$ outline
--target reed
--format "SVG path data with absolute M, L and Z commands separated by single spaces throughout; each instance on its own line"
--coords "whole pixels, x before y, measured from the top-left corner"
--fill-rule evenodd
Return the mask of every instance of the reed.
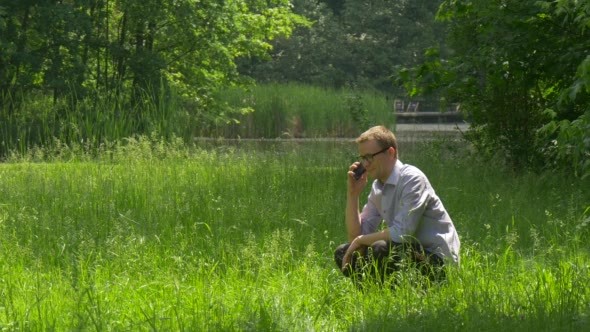
M 41 94 L 4 96 L 0 99 L 13 106 L 0 109 L 0 158 L 5 158 L 12 153 L 25 154 L 32 149 L 47 149 L 60 150 L 65 145 L 75 149 L 80 147 L 96 152 L 106 145 L 118 144 L 139 136 L 157 136 L 165 139 L 180 138 L 189 144 L 198 136 L 234 138 L 289 138 L 354 137 L 362 129 L 375 124 L 391 125 L 394 121 L 389 100 L 382 94 L 352 89 L 337 90 L 294 84 L 266 84 L 253 87 L 247 90 L 235 88 L 223 90 L 215 96 L 216 108 L 204 110 L 178 97 L 171 88 L 160 87 L 157 98 L 148 93 L 143 93 L 135 104 L 124 98 L 106 94 L 97 94 L 93 96 L 55 100 Z
M 124 98 L 105 94 L 81 98 L 75 97 L 54 100 L 49 96 L 41 94 L 24 95 L 20 94 L 2 96 L 0 100 L 4 103 L 0 109 L 0 158 L 5 158 L 12 153 L 26 154 L 33 149 L 60 149 L 65 145 L 70 147 L 82 146 L 89 150 L 96 150 L 102 145 L 123 141 L 131 137 L 156 134 L 162 137 L 188 137 L 187 121 L 177 105 L 177 99 L 162 92 L 156 99 L 145 91 L 138 99 L 142 102 L 134 105 Z
M 219 129 L 215 136 L 248 138 L 255 137 L 273 138 L 282 137 L 290 138 L 347 137 L 354 137 L 363 129 L 376 124 L 392 125 L 394 121 L 391 103 L 385 95 L 376 92 L 362 91 L 351 89 L 332 89 L 289 83 L 291 84 L 264 84 L 253 87 L 247 90 L 239 89 L 225 90 L 218 98 L 235 107 L 248 108 L 254 111 L 239 118 L 239 123 Z

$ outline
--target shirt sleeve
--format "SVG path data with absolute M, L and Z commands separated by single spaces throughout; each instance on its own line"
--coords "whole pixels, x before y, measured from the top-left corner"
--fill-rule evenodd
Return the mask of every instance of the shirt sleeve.
M 367 204 L 364 206 L 360 215 L 361 221 L 361 234 L 365 235 L 373 233 L 377 231 L 378 227 L 382 220 L 380 213 L 374 202 L 375 198 L 373 194 L 370 194 L 368 200 Z
M 430 192 L 425 178 L 419 174 L 414 174 L 410 173 L 407 177 L 403 177 L 403 180 L 400 179 L 401 191 L 400 201 L 396 204 L 397 208 L 393 220 L 389 226 L 391 240 L 398 243 L 414 241 L 416 231 L 420 222 L 423 217 L 424 212 L 430 198 Z

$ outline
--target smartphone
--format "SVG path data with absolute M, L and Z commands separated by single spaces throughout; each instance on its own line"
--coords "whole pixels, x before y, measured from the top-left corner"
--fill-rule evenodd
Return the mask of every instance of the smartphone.
M 362 175 L 366 170 L 362 163 L 361 162 L 353 172 L 354 173 L 354 177 L 357 181 L 358 180 L 360 179 Z

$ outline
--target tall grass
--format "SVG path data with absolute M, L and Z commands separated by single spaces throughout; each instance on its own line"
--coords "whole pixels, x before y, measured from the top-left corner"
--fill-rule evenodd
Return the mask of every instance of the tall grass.
M 155 133 L 166 138 L 175 136 L 183 138 L 192 123 L 186 120 L 186 115 L 178 111 L 177 99 L 162 93 L 156 98 L 145 92 L 138 98 L 139 102 L 133 105 L 126 98 L 107 95 L 88 96 L 84 98 L 73 97 L 53 100 L 50 96 L 39 93 L 26 95 L 19 94 L 0 97 L 3 103 L 0 109 L 0 159 L 12 153 L 26 154 L 31 149 L 42 147 L 42 149 L 60 149 L 64 146 L 82 146 L 88 150 L 95 149 L 102 145 L 120 141 L 127 138 Z M 182 122 L 186 127 L 177 125 Z
M 249 90 L 233 89 L 224 90 L 215 97 L 215 102 L 206 110 L 197 102 L 184 100 L 168 87 L 160 87 L 157 98 L 146 92 L 133 104 L 125 98 L 105 94 L 54 100 L 50 96 L 39 94 L 1 96 L 1 100 L 8 106 L 0 108 L 0 158 L 4 158 L 11 153 L 27 154 L 29 150 L 41 147 L 59 150 L 64 146 L 81 147 L 87 150 L 99 150 L 104 146 L 142 135 L 154 135 L 166 138 L 178 137 L 189 143 L 198 136 L 237 138 L 352 137 L 371 124 L 393 124 L 393 119 L 390 102 L 382 95 L 353 89 L 343 90 L 326 89 L 301 85 L 289 84 L 284 85 L 270 84 L 253 87 Z
M 392 125 L 394 121 L 392 105 L 386 96 L 382 94 L 357 90 L 352 88 L 340 90 L 316 87 L 290 83 L 291 84 L 262 84 L 246 90 L 236 88 L 223 91 L 219 99 L 235 107 L 249 108 L 254 111 L 239 118 L 240 122 L 220 129 L 217 136 L 232 137 L 262 137 L 266 138 L 287 137 L 306 137 L 310 138 L 325 137 L 354 137 L 359 132 L 372 125 L 379 124 Z
M 560 174 L 518 175 L 462 154 L 461 146 L 433 143 L 402 150 L 404 160 L 424 169 L 456 222 L 463 244 L 461 268 L 450 269 L 447 283 L 423 289 L 406 280 L 393 290 L 370 286 L 362 293 L 335 269 L 331 253 L 345 238 L 343 209 L 345 202 L 345 173 L 356 152 L 351 142 L 282 143 L 214 142 L 194 147 L 142 137 L 122 145 L 114 145 L 97 156 L 72 158 L 71 151 L 17 155 L 0 167 L 0 328 L 8 330 L 191 330 L 321 331 L 438 330 L 579 330 L 588 326 L 590 303 L 590 262 L 587 245 L 590 216 L 590 186 Z

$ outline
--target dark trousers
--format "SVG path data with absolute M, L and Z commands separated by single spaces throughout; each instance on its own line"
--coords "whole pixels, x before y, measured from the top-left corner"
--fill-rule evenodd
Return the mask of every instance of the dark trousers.
M 351 262 L 346 270 L 342 271 L 346 277 L 351 277 L 356 283 L 370 278 L 382 283 L 395 272 L 400 271 L 415 269 L 431 281 L 439 281 L 444 280 L 445 276 L 443 259 L 436 255 L 424 250 L 420 244 L 414 243 L 400 243 L 389 241 L 377 241 L 369 247 L 365 249 L 363 253 L 355 252 L 352 256 Z M 339 246 L 335 252 L 335 262 L 339 269 L 341 268 L 344 255 L 350 244 L 346 243 Z

